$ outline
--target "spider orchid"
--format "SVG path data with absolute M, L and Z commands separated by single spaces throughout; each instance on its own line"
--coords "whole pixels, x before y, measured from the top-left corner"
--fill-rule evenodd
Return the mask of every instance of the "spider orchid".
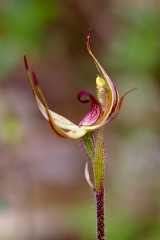
M 88 166 L 88 162 L 86 163 L 85 172 L 85 177 L 88 183 L 96 194 L 97 220 L 97 240 L 104 240 L 104 172 L 105 165 L 104 161 L 105 159 L 104 148 L 104 143 L 103 126 L 111 122 L 116 116 L 119 112 L 124 98 L 132 89 L 128 91 L 120 97 L 116 86 L 110 78 L 97 59 L 93 53 L 90 44 L 90 33 L 87 37 L 87 43 L 86 41 L 87 50 L 93 61 L 98 71 L 98 75 L 96 79 L 96 83 L 97 95 L 96 97 L 90 93 L 86 91 L 82 91 L 78 94 L 78 98 L 82 103 L 86 103 L 90 102 L 90 108 L 82 120 L 77 124 L 76 124 L 55 112 L 49 109 L 46 99 L 40 87 L 35 73 L 29 64 L 26 56 L 24 56 L 24 62 L 28 77 L 30 83 L 38 106 L 42 114 L 48 122 L 52 130 L 60 136 L 65 138 L 76 139 L 82 138 L 86 151 L 88 155 L 91 160 L 93 173 L 93 184 L 89 174 Z M 98 130 L 96 136 L 94 136 L 95 130 Z
M 46 99 L 39 85 L 36 74 L 31 68 L 29 64 L 26 56 L 24 56 L 24 60 L 25 66 L 30 83 L 35 97 L 38 105 L 39 109 L 48 122 L 52 130 L 62 137 L 74 139 L 78 139 L 83 137 L 86 133 L 91 132 L 103 126 L 111 121 L 116 115 L 119 111 L 124 97 L 128 92 L 120 98 L 116 86 L 107 74 L 94 55 L 91 49 L 90 44 L 90 35 L 88 35 L 87 40 L 87 48 L 88 52 L 95 64 L 99 73 L 96 79 L 97 98 L 90 93 L 86 91 L 81 91 L 78 95 L 78 99 L 83 103 L 90 102 L 91 104 L 89 111 L 80 122 L 77 126 L 76 124 L 57 113 L 49 109 Z

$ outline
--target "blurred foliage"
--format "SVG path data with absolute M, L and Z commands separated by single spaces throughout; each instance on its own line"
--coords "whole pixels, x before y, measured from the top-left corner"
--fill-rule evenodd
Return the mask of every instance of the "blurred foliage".
M 9 209 L 9 205 L 8 202 L 2 199 L 0 199 L 0 213 Z
M 154 221 L 154 219 L 143 219 L 143 221 L 137 218 L 130 215 L 129 213 L 118 210 L 117 212 L 113 214 L 112 216 L 110 210 L 108 215 L 106 218 L 106 222 L 105 224 L 107 225 L 106 234 L 107 235 L 109 239 L 114 240 L 135 240 L 133 239 L 140 240 L 144 239 L 151 240 L 155 240 L 159 239 L 160 233 L 159 223 Z M 95 213 L 94 206 L 92 209 L 91 204 L 87 205 L 82 205 L 80 208 L 74 209 L 74 213 L 72 213 L 70 217 L 73 218 L 73 224 L 76 230 L 81 233 L 81 238 L 86 240 L 90 240 L 94 239 L 95 235 L 95 228 L 96 224 L 95 219 Z
M 91 86 L 88 75 L 89 73 L 88 69 L 92 69 L 92 74 L 95 70 L 88 59 L 82 46 L 83 38 L 78 36 L 84 36 L 89 25 L 95 34 L 94 40 L 97 39 L 93 44 L 96 54 L 100 48 L 103 54 L 104 62 L 108 69 L 117 74 L 120 79 L 120 85 L 125 90 L 127 89 L 126 85 L 131 85 L 131 87 L 137 87 L 138 91 L 133 93 L 128 98 L 127 103 L 126 114 L 124 109 L 119 121 L 113 126 L 112 130 L 116 137 L 110 136 L 117 140 L 113 143 L 113 155 L 116 151 L 119 159 L 114 159 L 111 174 L 111 181 L 114 189 L 116 174 L 113 167 L 117 168 L 118 175 L 126 173 L 126 179 L 135 177 L 135 171 L 133 177 L 126 168 L 126 161 L 122 162 L 126 153 L 128 159 L 132 159 L 128 163 L 131 169 L 136 166 L 144 168 L 139 170 L 140 182 L 144 182 L 142 174 L 145 170 L 147 158 L 145 152 L 150 153 L 149 157 L 152 160 L 148 168 L 152 171 L 153 165 L 158 167 L 159 155 L 159 149 L 156 153 L 156 143 L 159 144 L 159 122 L 157 117 L 159 113 L 159 107 L 156 100 L 159 93 L 157 86 L 159 82 L 160 70 L 160 29 L 159 25 L 160 19 L 160 10 L 155 8 L 148 7 L 131 9 L 133 8 L 123 9 L 118 6 L 116 10 L 110 9 L 105 9 L 100 1 L 93 1 L 91 5 L 89 1 L 69 1 L 35 0 L 14 0 L 0 2 L 0 50 L 1 54 L 0 61 L 0 79 L 8 79 L 5 76 L 21 62 L 22 57 L 25 53 L 32 54 L 39 50 L 43 53 L 47 49 L 42 49 L 45 41 L 51 45 L 54 37 L 54 50 L 57 51 L 55 55 L 60 53 L 63 60 L 59 59 L 54 64 L 62 74 L 60 77 L 55 72 L 55 85 L 51 82 L 45 82 L 47 91 L 51 91 L 49 95 L 59 99 L 59 93 L 61 97 L 60 101 L 65 111 L 66 103 L 65 93 L 69 91 L 70 96 L 70 86 L 75 87 L 75 78 L 80 79 L 79 85 Z M 119 212 L 113 214 L 109 213 L 107 220 L 108 227 L 107 232 L 110 240 L 158 240 L 160 235 L 159 221 L 151 217 L 149 213 L 146 219 L 137 218 L 119 209 Z M 3 148 L 6 143 L 8 153 L 11 145 L 18 151 L 21 147 L 16 143 L 20 143 L 25 133 L 22 127 L 23 123 L 15 109 L 12 110 L 5 104 L 5 111 L 0 113 L 0 140 Z M 73 208 L 68 218 L 73 220 L 73 225 L 77 231 L 81 235 L 81 239 L 92 240 L 95 238 L 95 210 L 93 205 L 86 203 L 86 198 L 77 208 Z M 38 121 L 36 127 L 34 125 L 36 113 L 35 115 L 29 110 L 26 114 L 31 114 L 33 122 L 31 124 L 35 132 L 37 126 L 38 132 L 37 136 L 34 132 L 27 136 L 35 136 L 32 140 L 28 139 L 28 148 L 24 146 L 31 153 L 29 158 L 33 157 L 33 162 L 39 162 L 36 166 L 31 165 L 33 175 L 36 179 L 37 165 L 40 166 L 40 155 L 45 156 L 47 163 L 48 139 L 48 127 L 47 134 L 43 134 L 41 129 L 45 129 L 43 120 L 43 128 Z M 42 58 L 41 64 L 47 65 L 44 75 L 48 80 L 52 71 L 53 74 L 53 65 L 48 52 L 45 56 L 45 64 Z M 56 87 L 56 79 L 61 79 L 62 83 L 60 91 L 54 90 L 53 86 Z M 19 90 L 17 87 L 12 91 L 13 85 L 13 80 L 8 84 L 13 94 L 17 95 Z M 155 190 L 152 194 L 148 193 L 148 199 L 154 197 L 158 202 L 159 196 Z M 7 202 L 0 200 L 0 211 L 8 207 Z M 59 160 L 58 164 L 61 168 L 64 175 L 68 166 L 64 165 Z M 62 150 L 63 147 L 53 139 L 57 152 Z M 25 98 L 23 94 L 27 89 L 23 89 L 22 94 L 15 103 L 22 105 L 20 97 Z M 78 111 L 72 103 L 72 98 L 69 103 L 76 115 Z M 158 203 L 151 205 L 151 210 L 157 211 Z M 54 161 L 54 150 L 52 144 L 52 150 L 49 149 L 49 153 L 53 151 L 52 160 Z M 60 20 L 57 30 L 54 29 L 55 24 Z M 22 155 L 28 156 L 25 151 L 21 156 L 20 161 L 22 165 Z M 108 28 L 111 39 L 105 34 Z M 146 172 L 146 179 L 153 178 Z M 67 194 L 72 196 L 73 192 L 70 192 L 67 188 Z M 65 196 L 66 190 L 61 201 L 66 201 Z M 141 158 L 144 162 L 134 163 Z M 125 147 L 121 148 L 122 144 L 125 138 Z M 43 192 L 38 197 L 43 200 Z M 44 141 L 41 144 L 40 138 L 44 137 Z M 127 191 L 127 179 L 124 187 Z M 116 1 L 111 1 L 113 8 Z M 68 158 L 69 152 L 66 153 L 64 149 L 64 153 Z M 23 106 L 20 111 L 26 111 Z M 116 23 L 115 26 L 111 24 L 112 21 Z M 74 79 L 74 84 L 71 84 L 72 78 Z M 39 174 L 43 174 L 47 167 Z M 70 168 L 72 172 L 78 170 Z M 153 182 L 155 187 L 159 184 Z M 14 101 L 11 105 L 14 109 Z M 29 109 L 33 107 L 29 103 Z M 75 167 L 75 155 L 73 161 Z M 4 174 L 2 168 L 0 174 Z M 53 191 L 54 196 L 58 193 Z M 106 44 L 101 46 L 101 42 Z M 106 52 L 103 50 L 106 46 Z M 147 5 L 147 1 L 143 3 Z
M 9 113 L 5 115 L 3 119 L 3 122 L 1 122 L 0 129 L 0 139 L 6 144 L 10 144 L 12 145 L 20 143 L 22 139 L 23 135 L 22 125 L 21 124 L 18 117 L 14 114 L 13 113 Z
M 0 50 L 1 54 L 0 63 L 0 70 L 1 68 L 0 74 L 1 76 L 5 74 L 15 66 L 20 60 L 24 53 L 29 52 L 33 49 L 38 47 L 41 42 L 45 40 L 45 32 L 50 22 L 52 25 L 54 21 L 58 15 L 58 7 L 56 1 L 52 1 L 48 0 L 44 1 L 38 0 L 33 1 L 31 0 L 25 1 L 27 0 L 10 0 L 12 1 L 7 1 L 1 4 L 0 13 L 1 22 L 0 23 Z
M 160 48 L 159 42 L 160 30 L 159 26 L 160 18 L 160 9 L 144 9 L 133 11 L 130 9 L 125 12 L 117 13 L 117 16 L 123 24 L 122 28 L 117 32 L 110 49 L 112 58 L 111 59 L 110 64 L 113 68 L 126 73 L 135 73 L 147 74 L 154 71 L 155 66 L 160 60 Z

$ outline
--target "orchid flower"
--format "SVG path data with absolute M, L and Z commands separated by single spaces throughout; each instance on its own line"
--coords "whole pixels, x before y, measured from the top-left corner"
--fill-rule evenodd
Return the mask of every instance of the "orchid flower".
M 59 135 L 63 137 L 74 139 L 78 139 L 83 137 L 86 133 L 98 129 L 111 121 L 116 115 L 119 112 L 124 96 L 120 97 L 119 96 L 116 86 L 107 74 L 94 55 L 91 49 L 90 44 L 90 35 L 88 35 L 87 40 L 87 48 L 88 52 L 95 64 L 97 68 L 99 74 L 96 79 L 97 98 L 90 93 L 86 91 L 81 91 L 78 97 L 81 102 L 85 103 L 90 101 L 91 105 L 89 112 L 86 114 L 79 124 L 76 124 L 66 118 L 55 112 L 49 109 L 46 99 L 39 85 L 36 74 L 31 68 L 29 64 L 26 56 L 24 56 L 24 60 L 25 66 L 30 83 L 38 105 L 39 109 L 48 122 L 51 128 Z
M 104 145 L 103 126 L 111 122 L 116 116 L 119 112 L 124 98 L 133 88 L 120 97 L 116 86 L 99 62 L 92 51 L 90 41 L 90 33 L 87 37 L 87 43 L 86 41 L 87 50 L 95 65 L 98 71 L 98 75 L 96 78 L 96 84 L 97 96 L 93 96 L 92 94 L 87 91 L 81 91 L 78 95 L 79 102 L 86 103 L 90 102 L 90 109 L 79 123 L 80 124 L 76 124 L 66 118 L 55 112 L 49 109 L 47 101 L 40 87 L 35 73 L 29 64 L 26 56 L 24 56 L 24 62 L 28 77 L 30 83 L 38 106 L 42 114 L 48 122 L 52 130 L 60 136 L 63 137 L 73 139 L 82 139 L 88 155 L 91 160 L 93 173 L 94 177 L 94 181 L 92 183 L 89 173 L 88 166 L 88 162 L 86 163 L 85 172 L 85 177 L 88 183 L 96 194 L 97 218 L 97 240 L 104 240 L 104 165 L 105 167 L 104 161 L 105 157 L 104 150 Z M 96 129 L 97 136 L 94 135 Z

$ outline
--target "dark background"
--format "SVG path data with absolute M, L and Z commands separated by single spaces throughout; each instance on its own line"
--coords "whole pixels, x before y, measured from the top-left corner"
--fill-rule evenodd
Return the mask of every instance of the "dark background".
M 27 54 L 38 76 L 42 87 L 53 110 L 76 122 L 80 120 L 87 110 L 88 106 L 84 106 L 77 101 L 76 96 L 79 90 L 85 89 L 95 93 L 95 80 L 97 72 L 88 55 L 85 46 L 85 39 L 88 31 L 92 30 L 92 45 L 97 57 L 118 86 L 120 93 L 134 87 L 138 89 L 125 99 L 121 113 L 112 124 L 106 126 L 106 207 L 107 233 L 110 240 L 160 240 L 160 126 L 160 109 L 159 105 L 160 81 L 160 2 L 155 0 L 148 1 L 142 0 L 129 1 L 125 0 L 70 0 L 62 1 L 0 0 L 0 7 L 0 169 L 0 239 L 7 240 L 91 240 L 95 239 L 95 216 L 94 197 L 84 179 L 84 167 L 87 157 L 80 141 L 73 141 L 59 138 L 51 133 L 47 123 L 40 114 L 37 107 L 27 80 L 23 64 L 23 55 Z

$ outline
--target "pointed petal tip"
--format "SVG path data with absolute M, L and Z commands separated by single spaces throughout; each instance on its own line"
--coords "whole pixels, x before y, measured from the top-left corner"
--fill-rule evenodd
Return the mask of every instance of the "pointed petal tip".
M 91 33 L 93 32 L 89 31 L 86 37 L 86 45 L 88 52 L 91 48 L 90 45 L 91 37 Z
M 29 66 L 28 62 L 27 57 L 25 54 L 23 58 L 24 59 L 24 63 L 26 70 L 29 70 Z
M 134 91 L 138 89 L 137 88 L 134 88 L 130 89 L 123 94 L 120 98 L 118 105 L 119 111 L 121 109 L 124 98 L 129 94 Z
M 37 77 L 34 71 L 31 71 L 30 67 L 29 69 L 29 65 L 28 60 L 26 55 L 24 55 L 23 59 L 24 57 L 24 61 L 25 69 L 31 73 L 32 77 L 32 81 L 35 86 L 39 84 L 38 83 Z
M 90 42 L 91 35 L 91 31 L 88 31 L 86 38 L 88 42 L 89 40 Z
M 120 98 L 120 104 L 122 102 L 127 95 L 136 90 L 137 90 L 137 88 L 134 88 L 130 89 L 123 94 Z
M 134 88 L 132 88 L 127 91 L 123 94 L 123 98 L 124 97 L 130 93 L 136 90 L 138 90 L 136 87 Z

